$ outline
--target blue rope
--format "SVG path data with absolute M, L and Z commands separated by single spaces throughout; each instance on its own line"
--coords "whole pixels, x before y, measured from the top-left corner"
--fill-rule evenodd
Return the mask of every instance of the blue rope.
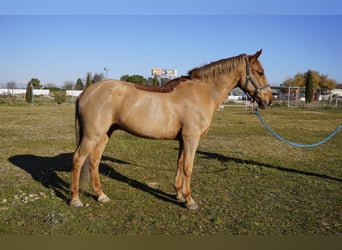
M 308 144 L 300 144 L 288 141 L 273 131 L 266 123 L 257 110 L 254 111 L 254 112 L 257 116 L 265 128 L 274 136 L 278 139 L 292 146 L 302 148 L 307 148 L 314 147 L 320 145 L 324 143 L 330 139 L 338 133 L 338 131 L 342 129 L 342 124 L 341 124 L 337 127 L 335 131 L 332 132 L 332 133 L 322 140 L 316 143 Z

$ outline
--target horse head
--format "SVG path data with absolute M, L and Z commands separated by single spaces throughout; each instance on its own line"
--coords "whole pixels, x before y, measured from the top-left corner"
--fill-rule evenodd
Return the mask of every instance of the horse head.
M 273 99 L 273 95 L 270 87 L 268 84 L 262 65 L 258 59 L 262 52 L 262 50 L 258 50 L 254 55 L 247 56 L 245 61 L 246 61 L 245 81 L 243 83 L 243 77 L 240 81 L 240 87 L 252 97 L 252 101 L 256 101 L 261 109 L 264 109 L 271 104 Z

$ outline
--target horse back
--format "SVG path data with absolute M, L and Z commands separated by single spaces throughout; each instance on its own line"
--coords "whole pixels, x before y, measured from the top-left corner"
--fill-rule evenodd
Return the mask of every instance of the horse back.
M 199 92 L 201 85 L 195 86 L 191 81 L 186 84 L 179 84 L 173 91 L 167 92 L 160 92 L 148 91 L 137 88 L 134 84 L 115 80 L 108 80 L 94 84 L 87 88 L 81 96 L 79 102 L 79 111 L 83 117 L 89 124 L 90 130 L 96 130 L 99 125 L 104 126 L 107 130 L 114 124 L 119 128 L 137 136 L 149 138 L 162 139 L 173 139 L 177 137 L 181 129 L 185 127 L 189 129 L 197 128 L 201 130 L 206 130 L 211 122 L 212 112 L 209 103 L 204 99 L 209 98 L 205 93 L 208 91 Z

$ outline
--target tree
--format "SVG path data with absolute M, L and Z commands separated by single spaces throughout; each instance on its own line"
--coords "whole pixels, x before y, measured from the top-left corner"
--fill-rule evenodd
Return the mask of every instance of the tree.
M 7 89 L 15 89 L 16 87 L 16 82 L 14 81 L 9 81 L 7 84 Z
M 159 83 L 158 79 L 156 75 L 155 74 L 152 82 L 153 87 L 154 86 L 158 86 L 159 84 Z
M 323 86 L 330 90 L 335 88 L 337 87 L 337 83 L 336 80 L 332 79 L 326 79 L 328 80 L 324 83 L 325 85 Z
M 314 89 L 314 84 L 315 78 L 311 70 L 308 70 L 306 74 L 305 75 L 305 101 L 307 104 L 312 102 L 312 100 Z
M 33 84 L 30 80 L 27 85 L 25 98 L 27 103 L 33 103 L 33 97 L 34 99 L 33 90 Z
M 34 88 L 39 89 L 41 88 L 40 84 L 40 80 L 36 78 L 32 78 L 27 84 L 25 99 L 26 99 L 26 102 L 31 103 L 35 102 L 34 101 L 34 97 L 33 90 Z
M 47 83 L 44 87 L 44 89 L 49 89 L 51 91 L 57 91 L 59 89 L 56 85 L 55 83 Z
M 314 88 L 326 88 L 330 90 L 331 89 L 336 88 L 336 80 L 330 78 L 326 75 L 320 74 L 318 71 L 310 70 L 311 71 L 310 75 L 313 87 Z M 306 83 L 306 75 L 309 72 L 304 73 L 298 73 L 292 78 L 288 78 L 282 83 L 286 86 L 288 86 L 305 87 Z
M 303 87 L 305 85 L 304 74 L 302 73 L 298 73 L 292 78 L 287 78 L 283 83 L 284 85 L 289 86 Z
M 163 85 L 167 84 L 170 80 L 169 78 L 161 78 L 160 81 L 161 81 L 161 85 Z
M 121 81 L 126 81 L 127 82 L 129 78 L 129 75 L 122 75 L 120 78 Z
M 104 76 L 103 73 L 95 73 L 95 74 L 92 80 L 92 83 L 98 82 L 99 81 L 104 80 Z
M 293 81 L 293 86 L 298 86 L 300 87 L 305 85 L 305 78 L 303 73 L 297 73 L 294 78 Z
M 65 81 L 63 87 L 68 90 L 72 90 L 74 86 L 74 83 L 71 81 Z
M 129 82 L 137 84 L 143 84 L 147 83 L 147 81 L 143 76 L 139 75 L 124 75 L 122 76 L 121 76 L 120 80 L 123 81 Z
M 40 84 L 40 80 L 36 78 L 33 78 L 28 82 L 32 84 L 35 89 L 40 89 L 41 88 Z
M 310 70 L 309 70 L 306 74 L 310 71 L 311 73 L 310 72 L 312 79 L 312 84 L 313 88 L 318 88 L 320 87 L 320 83 L 325 81 L 327 78 L 327 76 L 325 75 L 320 75 L 318 71 Z
M 87 74 L 86 87 L 89 87 L 92 83 L 92 75 L 89 71 Z
M 74 88 L 76 90 L 82 90 L 84 88 L 83 81 L 79 78 L 78 77 L 76 84 Z
M 157 76 L 152 76 L 154 77 L 148 77 L 147 80 L 146 85 L 151 86 L 156 86 L 154 87 L 158 86 L 158 78 L 155 77 Z
M 61 104 L 66 101 L 66 92 L 64 91 L 55 91 L 54 94 L 54 100 L 55 100 L 57 104 Z
M 336 80 L 328 78 L 327 75 L 323 75 L 325 76 L 322 76 L 319 83 L 319 87 L 328 89 L 329 90 L 336 88 L 337 84 Z

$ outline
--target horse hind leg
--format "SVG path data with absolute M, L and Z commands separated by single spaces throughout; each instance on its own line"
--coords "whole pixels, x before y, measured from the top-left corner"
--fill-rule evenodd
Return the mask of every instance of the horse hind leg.
M 83 204 L 80 199 L 79 196 L 80 179 L 81 171 L 82 168 L 87 168 L 88 166 L 87 158 L 89 154 L 93 148 L 95 144 L 92 140 L 88 140 L 84 139 L 82 141 L 76 150 L 73 155 L 73 161 L 71 177 L 71 188 L 72 198 L 69 205 L 77 207 L 83 206 Z
M 83 204 L 80 199 L 79 196 L 80 175 L 80 174 L 83 163 L 84 161 L 85 163 L 86 158 L 82 159 L 75 155 L 77 154 L 75 151 L 73 159 L 73 164 L 71 178 L 71 188 L 72 198 L 70 202 L 70 205 L 75 207 L 79 207 L 83 206 Z
M 97 200 L 102 203 L 107 202 L 110 200 L 109 198 L 102 190 L 99 174 L 99 167 L 102 155 L 105 148 L 108 142 L 109 138 L 109 137 L 106 133 L 101 139 L 97 145 L 94 149 L 90 154 L 90 171 L 92 180 L 92 184 L 94 191 L 98 197 Z

